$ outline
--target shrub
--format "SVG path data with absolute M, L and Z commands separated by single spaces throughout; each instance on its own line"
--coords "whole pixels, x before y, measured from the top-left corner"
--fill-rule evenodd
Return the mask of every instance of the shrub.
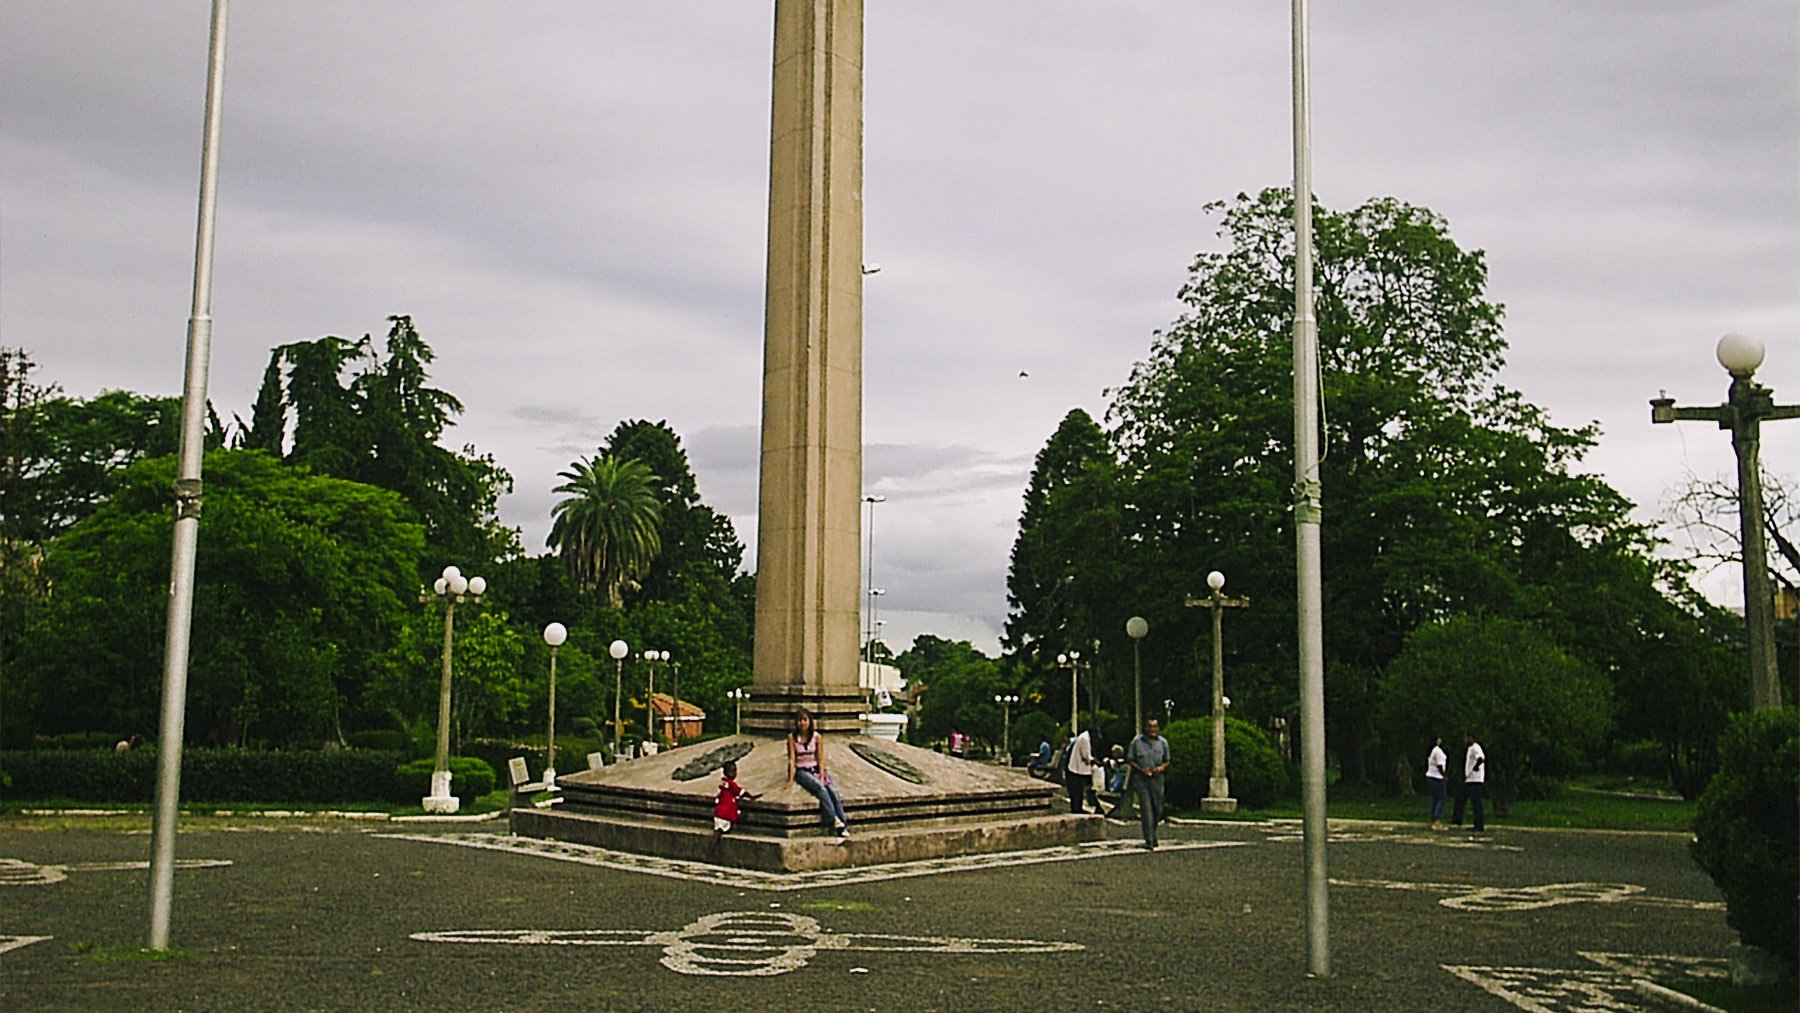
M 476 799 L 493 791 L 497 780 L 494 768 L 482 759 L 466 756 L 453 756 L 448 759 L 452 792 L 464 806 L 472 805 Z M 430 794 L 432 774 L 435 768 L 435 757 L 403 763 L 393 771 L 405 801 L 415 801 Z
M 373 729 L 348 733 L 346 739 L 349 746 L 357 748 L 409 753 L 413 751 L 413 743 L 407 732 L 399 729 Z
M 1054 749 L 1060 736 L 1061 726 L 1053 717 L 1041 711 L 1030 711 L 1017 715 L 1011 731 L 1011 744 L 1014 762 L 1022 762 L 1034 755 L 1040 742 L 1049 741 Z
M 183 750 L 180 792 L 184 801 L 223 803 L 316 803 L 394 801 L 398 795 L 393 770 L 404 754 L 386 751 L 351 749 L 326 751 L 268 752 L 198 748 Z M 156 757 L 150 749 L 121 752 L 86 750 L 46 750 L 0 753 L 0 765 L 14 780 L 7 796 L 12 799 L 66 799 L 71 801 L 137 803 L 154 801 Z
M 1256 726 L 1234 717 L 1226 718 L 1227 774 L 1234 797 L 1246 808 L 1260 808 L 1293 792 L 1293 775 L 1266 734 Z M 1197 807 L 1208 791 L 1212 759 L 1212 718 L 1187 718 L 1172 722 L 1163 732 L 1170 742 L 1171 762 L 1165 777 L 1169 804 L 1186 808 Z
M 1791 708 L 1761 710 L 1736 716 L 1719 742 L 1720 768 L 1698 801 L 1692 856 L 1717 884 L 1727 903 L 1727 921 L 1744 941 L 1781 957 L 1793 972 L 1800 949 L 1800 911 L 1793 901 L 1800 887 L 1800 716 Z

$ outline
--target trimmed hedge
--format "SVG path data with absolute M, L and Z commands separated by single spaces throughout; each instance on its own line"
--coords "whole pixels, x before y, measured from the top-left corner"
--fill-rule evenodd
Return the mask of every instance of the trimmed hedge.
M 1727 923 L 1738 931 L 1743 941 L 1783 958 L 1792 974 L 1800 951 L 1800 912 L 1794 901 L 1800 889 L 1800 715 L 1792 708 L 1761 710 L 1736 716 L 1719 741 L 1720 768 L 1698 801 L 1692 856 L 1717 884 L 1727 903 Z
M 1263 730 L 1243 720 L 1228 716 L 1226 722 L 1227 775 L 1233 795 L 1243 808 L 1265 808 L 1273 799 L 1290 796 L 1294 787 L 1293 775 Z M 1171 762 L 1165 778 L 1168 803 L 1181 808 L 1197 808 L 1208 792 L 1212 758 L 1212 721 L 1210 717 L 1175 720 L 1162 733 L 1170 742 Z
M 264 752 L 197 748 L 182 751 L 181 797 L 185 801 L 227 803 L 259 802 L 284 803 L 384 802 L 415 801 L 423 792 L 408 799 L 394 773 L 405 754 L 390 751 L 349 749 L 325 751 Z M 151 749 L 116 752 L 109 750 L 41 750 L 0 752 L 0 768 L 11 780 L 7 800 L 61 799 L 90 802 L 145 803 L 153 801 L 157 758 Z

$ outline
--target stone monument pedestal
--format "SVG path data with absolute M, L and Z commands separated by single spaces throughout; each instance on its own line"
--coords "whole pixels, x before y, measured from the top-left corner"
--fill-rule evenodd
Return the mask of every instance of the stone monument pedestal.
M 927 750 L 868 736 L 827 735 L 826 769 L 844 801 L 851 833 L 845 842 L 823 829 L 817 800 L 796 785 L 787 785 L 785 740 L 746 734 L 687 746 L 596 770 L 560 776 L 563 803 L 552 809 L 515 809 L 511 815 L 512 832 L 662 857 L 702 861 L 765 871 L 807 871 L 1076 844 L 1105 838 L 1105 821 L 1097 815 L 1075 816 L 1062 809 L 1056 786 L 1013 770 L 949 758 Z M 740 803 L 740 822 L 714 851 L 711 815 L 724 760 L 737 760 L 739 785 L 761 797 Z

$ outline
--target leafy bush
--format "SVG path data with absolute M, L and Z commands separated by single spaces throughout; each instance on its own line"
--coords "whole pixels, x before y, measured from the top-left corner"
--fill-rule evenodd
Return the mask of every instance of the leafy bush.
M 1794 971 L 1800 946 L 1800 911 L 1793 902 L 1800 885 L 1800 718 L 1794 709 L 1765 709 L 1737 716 L 1719 742 L 1720 768 L 1698 801 L 1692 856 L 1717 884 L 1727 903 L 1727 920 L 1745 942 L 1780 956 Z
M 1294 789 L 1293 775 L 1266 734 L 1254 725 L 1228 715 L 1226 725 L 1227 774 L 1233 795 L 1244 808 L 1262 808 L 1275 799 L 1291 795 Z M 1162 733 L 1170 742 L 1171 762 L 1166 775 L 1167 796 L 1171 805 L 1186 808 L 1197 807 L 1208 791 L 1212 759 L 1212 718 L 1187 718 L 1172 722 Z
M 405 755 L 386 751 L 354 749 L 292 752 L 257 752 L 222 749 L 187 749 L 182 754 L 181 796 L 184 801 L 227 803 L 253 802 L 308 803 L 392 801 L 405 797 L 398 793 L 393 768 Z M 9 799 L 67 799 L 73 801 L 136 803 L 154 801 L 156 757 L 149 749 L 120 752 L 88 750 L 43 750 L 0 753 L 0 765 L 13 779 Z
M 348 733 L 346 739 L 351 747 L 406 753 L 411 753 L 414 747 L 412 739 L 407 732 L 399 729 L 373 729 Z
M 1060 736 L 1061 727 L 1055 718 L 1041 711 L 1030 711 L 1017 715 L 1011 731 L 1011 745 L 1014 762 L 1023 763 L 1034 755 L 1040 742 L 1049 741 L 1054 748 Z
M 99 731 L 84 731 L 50 735 L 39 735 L 34 738 L 33 747 L 39 749 L 56 749 L 69 750 L 92 749 L 113 749 L 119 741 L 130 738 L 129 736 L 111 732 Z
M 452 793 L 465 806 L 472 805 L 476 799 L 493 791 L 497 780 L 494 768 L 482 759 L 466 756 L 453 756 L 448 759 Z M 435 768 L 435 757 L 403 763 L 393 772 L 406 801 L 415 801 L 430 794 L 432 774 Z

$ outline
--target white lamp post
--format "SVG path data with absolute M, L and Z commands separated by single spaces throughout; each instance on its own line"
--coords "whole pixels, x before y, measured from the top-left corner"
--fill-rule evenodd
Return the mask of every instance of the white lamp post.
M 1762 363 L 1765 351 L 1761 340 L 1733 332 L 1722 337 L 1716 347 L 1716 359 L 1732 376 L 1726 404 L 1708 407 L 1677 407 L 1667 395 L 1651 400 L 1653 424 L 1695 419 L 1716 422 L 1720 428 L 1730 430 L 1738 464 L 1738 499 L 1752 706 L 1758 709 L 1779 707 L 1783 704 L 1775 650 L 1773 592 L 1768 580 L 1767 552 L 1763 528 L 1764 509 L 1760 479 L 1760 422 L 1800 417 L 1800 405 L 1775 405 L 1772 390 L 1755 382 L 1753 373 Z
M 1210 593 L 1207 599 L 1189 600 L 1188 605 L 1209 608 L 1212 612 L 1213 664 L 1212 697 L 1213 724 L 1212 749 L 1213 755 L 1208 794 L 1202 800 L 1202 811 L 1221 813 L 1235 812 L 1237 802 L 1230 795 L 1226 761 L 1225 711 L 1229 703 L 1223 692 L 1222 616 L 1226 607 L 1242 607 L 1248 604 L 1248 598 L 1228 598 L 1222 592 L 1226 576 L 1215 570 L 1206 575 Z
M 741 734 L 741 717 L 743 701 L 749 699 L 750 694 L 747 688 L 739 687 L 731 690 L 725 695 L 734 701 L 735 720 L 734 725 L 734 734 Z
M 546 626 L 543 632 L 544 641 L 550 649 L 547 736 L 547 754 L 544 783 L 554 791 L 555 777 L 556 675 L 557 650 L 567 639 L 567 629 L 563 624 L 554 622 Z
M 655 663 L 666 661 L 669 657 L 668 652 L 651 649 L 641 652 L 640 657 L 646 664 L 647 675 L 646 718 L 646 742 L 657 743 L 657 722 L 654 705 Z
M 444 602 L 445 614 L 436 750 L 430 794 L 421 800 L 422 808 L 431 813 L 455 813 L 459 808 L 459 801 L 451 792 L 451 774 L 448 767 L 450 727 L 454 615 L 456 605 L 466 601 L 478 601 L 486 589 L 486 581 L 480 577 L 465 577 L 456 565 L 446 567 L 433 586 L 434 595 Z M 421 600 L 430 600 L 422 593 Z
M 1010 737 L 1010 707 L 1020 701 L 1020 697 L 1015 694 L 1003 694 L 994 696 L 994 701 L 1003 706 L 1003 755 L 1006 759 L 1006 765 L 1011 766 Z
M 622 666 L 624 658 L 629 654 L 629 646 L 624 640 L 615 640 L 609 645 L 608 653 L 615 662 L 615 682 L 613 732 L 613 762 L 618 762 L 622 755 L 620 750 L 622 730 L 620 711 L 620 699 L 622 691 Z
M 1079 735 L 1078 720 L 1078 678 L 1080 651 L 1075 651 L 1057 655 L 1057 661 L 1058 667 L 1065 668 L 1070 672 L 1071 686 L 1071 717 L 1070 726 L 1072 735 Z
M 1145 722 L 1141 691 L 1141 663 L 1139 649 L 1140 643 L 1149 631 L 1148 622 L 1141 616 L 1133 616 L 1127 620 L 1125 629 L 1133 644 L 1134 678 L 1134 710 L 1135 732 L 1142 732 Z

